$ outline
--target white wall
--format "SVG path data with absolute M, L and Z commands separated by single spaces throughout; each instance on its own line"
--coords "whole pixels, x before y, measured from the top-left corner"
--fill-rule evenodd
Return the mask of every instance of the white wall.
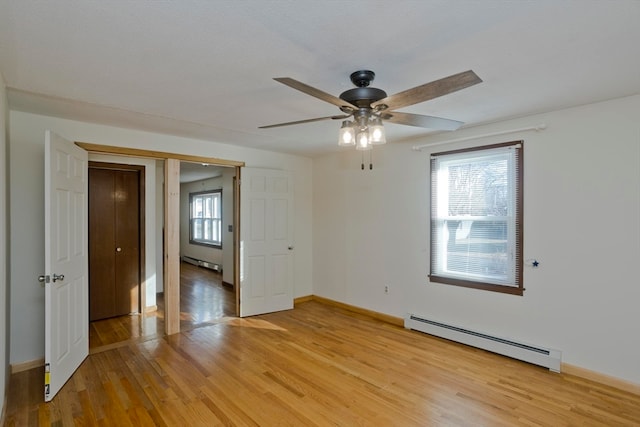
M 307 158 L 204 141 L 54 118 L 15 111 L 10 111 L 10 118 L 10 219 L 12 223 L 12 233 L 21 238 L 11 241 L 11 307 L 16 307 L 11 312 L 11 342 L 10 363 L 20 363 L 41 359 L 44 353 L 44 293 L 36 278 L 44 270 L 44 252 L 42 241 L 44 230 L 43 197 L 44 131 L 49 129 L 70 140 L 167 152 L 172 152 L 231 160 L 244 161 L 247 166 L 279 169 L 291 171 L 294 177 L 296 256 L 294 279 L 294 297 L 312 294 L 311 245 L 311 215 L 312 161 Z
M 313 281 L 315 294 L 343 302 L 400 317 L 410 312 L 453 324 L 560 350 L 564 353 L 562 362 L 640 384 L 640 281 L 638 271 L 640 256 L 640 95 L 487 125 L 426 138 L 418 144 L 525 127 L 545 122 L 549 127 L 546 131 L 522 133 L 438 146 L 417 153 L 411 150 L 413 144 L 393 143 L 374 149 L 374 170 L 360 171 L 360 154 L 350 150 L 314 160 L 313 189 L 314 222 L 313 235 Z M 538 259 L 540 267 L 524 269 L 524 297 L 428 283 L 429 259 L 429 153 L 463 147 L 524 139 L 524 259 Z M 387 296 L 383 290 L 385 283 L 391 286 Z
M 9 357 L 9 337 L 7 333 L 9 318 L 9 311 L 7 293 L 8 274 L 7 267 L 8 256 L 7 252 L 8 236 L 7 211 L 7 196 L 6 192 L 8 183 L 7 158 L 6 154 L 7 150 L 9 111 L 6 90 L 4 80 L 2 74 L 0 74 L 0 420 L 5 409 L 5 400 L 9 377 L 8 363 Z

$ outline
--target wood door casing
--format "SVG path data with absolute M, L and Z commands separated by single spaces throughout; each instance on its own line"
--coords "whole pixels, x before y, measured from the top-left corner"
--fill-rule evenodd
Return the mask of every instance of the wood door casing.
M 74 143 L 92 154 L 123 156 L 134 158 L 145 158 L 163 161 L 165 172 L 171 160 L 176 160 L 203 163 L 214 165 L 234 167 L 236 179 L 234 185 L 234 208 L 233 247 L 233 281 L 236 294 L 236 315 L 240 314 L 240 225 L 240 180 L 241 168 L 245 166 L 245 162 L 210 157 L 189 155 L 176 153 L 97 144 L 77 141 Z M 162 266 L 170 265 L 174 269 L 178 269 L 180 262 L 178 250 L 178 258 L 175 258 L 166 250 L 163 254 Z M 164 227 L 163 234 L 163 248 L 167 249 L 167 245 L 164 236 L 167 229 L 173 226 L 170 221 L 178 223 L 180 218 L 174 216 L 170 218 L 165 216 L 162 222 Z M 165 306 L 165 316 L 179 318 L 180 314 L 179 302 L 170 306 Z M 179 176 L 170 176 L 170 179 L 165 181 L 164 196 L 165 207 L 169 199 L 169 188 L 172 180 L 179 179 Z M 180 285 L 168 280 L 165 275 L 163 282 L 165 293 L 173 293 L 173 287 Z M 176 329 L 169 329 L 169 322 L 165 322 L 165 333 L 170 334 L 179 332 L 179 321 Z M 142 306 L 146 308 L 145 301 L 145 292 L 141 293 Z M 144 226 L 141 230 L 141 241 L 145 243 Z M 146 278 L 144 271 L 145 266 L 142 262 L 141 269 L 141 277 Z M 141 259 L 145 260 L 144 246 L 141 246 L 142 253 Z M 141 208 L 144 218 L 144 203 Z M 141 179 L 141 184 L 145 181 Z M 144 191 L 144 186 L 140 186 Z
M 141 256 L 141 213 L 140 192 L 141 172 L 138 167 L 123 168 L 120 164 L 89 168 L 89 259 L 90 321 L 132 313 L 140 311 Z

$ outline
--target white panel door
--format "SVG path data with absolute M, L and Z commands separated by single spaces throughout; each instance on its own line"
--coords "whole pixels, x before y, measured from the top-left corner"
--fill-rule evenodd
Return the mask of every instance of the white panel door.
M 240 201 L 240 315 L 242 317 L 284 310 L 293 309 L 293 181 L 289 172 L 263 169 L 243 168 L 241 172 Z
M 45 401 L 50 401 L 67 381 L 87 356 L 89 348 L 88 333 L 88 241 L 87 237 L 88 199 L 88 153 L 71 142 L 47 130 L 45 139 Z

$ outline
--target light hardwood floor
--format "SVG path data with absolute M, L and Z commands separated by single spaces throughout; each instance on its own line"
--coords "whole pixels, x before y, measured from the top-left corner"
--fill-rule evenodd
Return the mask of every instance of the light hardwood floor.
M 42 403 L 42 368 L 12 375 L 6 421 L 7 426 L 47 425 L 188 426 L 330 426 L 640 426 L 640 396 L 566 374 L 556 374 L 542 368 L 398 327 L 314 301 L 299 304 L 292 310 L 244 319 L 224 317 L 211 324 L 170 336 L 138 342 L 134 340 L 118 347 L 91 354 L 51 403 Z
M 181 330 L 188 330 L 211 323 L 226 316 L 233 316 L 235 312 L 235 295 L 233 289 L 222 284 L 222 274 L 208 269 L 202 268 L 186 263 L 180 263 L 180 285 L 181 311 L 180 316 Z M 160 292 L 157 296 L 157 310 L 149 313 L 118 317 L 91 322 L 89 330 L 90 340 L 90 348 L 92 352 L 99 351 L 106 347 L 112 347 L 130 340 L 140 341 L 164 336 L 164 305 L 163 296 Z

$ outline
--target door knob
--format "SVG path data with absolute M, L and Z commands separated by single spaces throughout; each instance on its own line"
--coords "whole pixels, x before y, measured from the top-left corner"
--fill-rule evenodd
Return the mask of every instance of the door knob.
M 60 274 L 62 275 L 53 274 L 52 277 L 52 282 L 54 282 L 54 284 L 57 280 L 62 281 L 64 280 L 64 275 Z
M 121 247 L 117 247 L 116 250 L 117 252 L 121 252 L 122 250 L 122 248 Z

